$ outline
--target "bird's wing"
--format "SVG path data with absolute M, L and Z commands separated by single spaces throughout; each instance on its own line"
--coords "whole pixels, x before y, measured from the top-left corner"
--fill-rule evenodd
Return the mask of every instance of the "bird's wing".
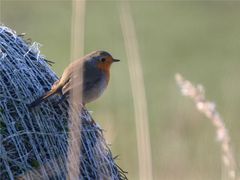
M 79 75 L 72 75 L 71 78 L 68 79 L 64 85 L 62 89 L 62 93 L 65 95 L 70 93 L 70 92 L 73 88 L 80 92 L 83 89 L 79 89 L 82 88 L 83 84 L 83 80 L 82 77 L 77 76 Z
M 83 81 L 83 78 L 78 77 L 77 73 L 74 77 L 74 74 L 71 79 L 69 79 L 63 87 L 62 89 L 62 93 L 65 94 L 69 94 L 72 89 L 77 89 L 75 90 L 84 93 L 91 90 L 101 79 L 101 77 L 99 76 L 93 76 L 86 78 Z
M 77 74 L 82 75 L 84 72 L 83 64 L 83 60 L 81 59 L 79 60 L 78 60 L 72 63 L 65 69 L 59 82 L 59 85 L 63 87 L 68 81 L 70 81 L 71 78 L 72 80 L 72 76 L 77 76 L 74 74 Z

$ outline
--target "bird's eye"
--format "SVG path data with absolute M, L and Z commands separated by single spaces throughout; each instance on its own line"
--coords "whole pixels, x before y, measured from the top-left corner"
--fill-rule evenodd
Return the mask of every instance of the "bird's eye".
M 101 62 L 105 62 L 107 60 L 105 58 L 101 58 L 100 60 Z

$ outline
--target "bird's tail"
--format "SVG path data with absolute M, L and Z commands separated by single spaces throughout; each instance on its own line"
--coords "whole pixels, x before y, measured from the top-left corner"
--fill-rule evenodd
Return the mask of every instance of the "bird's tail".
M 29 108 L 33 108 L 38 105 L 42 102 L 44 101 L 51 96 L 55 94 L 59 93 L 60 88 L 59 90 L 59 88 L 54 88 L 52 89 L 44 94 L 44 95 L 40 97 L 31 103 L 29 104 L 28 105 Z

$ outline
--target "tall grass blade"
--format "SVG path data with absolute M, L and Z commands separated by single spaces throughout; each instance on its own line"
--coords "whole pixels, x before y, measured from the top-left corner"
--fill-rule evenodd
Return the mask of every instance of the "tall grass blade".
M 70 96 L 70 102 L 71 106 L 69 114 L 70 114 L 69 119 L 69 138 L 68 142 L 69 146 L 68 153 L 68 162 L 67 166 L 68 178 L 69 180 L 75 179 L 79 177 L 80 171 L 80 161 L 81 137 L 81 120 L 79 114 L 81 114 L 82 108 L 80 107 L 80 103 L 82 99 L 82 88 L 80 87 L 78 88 L 74 88 Z M 72 0 L 72 21 L 71 44 L 71 61 L 75 60 L 78 56 L 79 57 L 83 56 L 84 45 L 85 11 L 85 0 Z M 82 82 L 82 76 L 75 76 L 79 78 L 73 78 L 73 84 L 78 82 Z M 82 73 L 80 72 L 73 72 L 76 73 Z
M 123 1 L 121 5 L 120 18 L 122 30 L 128 62 L 133 99 L 134 107 L 135 118 L 137 137 L 138 154 L 139 174 L 139 180 L 152 180 L 152 169 L 151 150 L 150 137 L 149 132 L 148 117 L 147 104 L 145 90 L 143 74 L 142 69 L 138 47 L 137 37 L 136 36 L 134 24 L 129 5 L 127 1 Z

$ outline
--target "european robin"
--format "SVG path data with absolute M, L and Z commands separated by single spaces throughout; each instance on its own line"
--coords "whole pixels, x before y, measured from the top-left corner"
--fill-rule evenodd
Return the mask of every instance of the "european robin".
M 99 50 L 91 53 L 70 64 L 64 71 L 60 79 L 55 82 L 52 86 L 50 91 L 46 92 L 45 94 L 34 101 L 28 106 L 32 108 L 36 106 L 54 94 L 58 94 L 62 96 L 61 100 L 69 96 L 70 92 L 75 88 L 81 88 L 82 92 L 82 102 L 79 102 L 84 105 L 95 100 L 102 95 L 108 84 L 110 76 L 110 68 L 112 63 L 121 61 L 113 58 L 108 52 Z M 76 80 L 81 80 L 81 82 L 73 81 Z

